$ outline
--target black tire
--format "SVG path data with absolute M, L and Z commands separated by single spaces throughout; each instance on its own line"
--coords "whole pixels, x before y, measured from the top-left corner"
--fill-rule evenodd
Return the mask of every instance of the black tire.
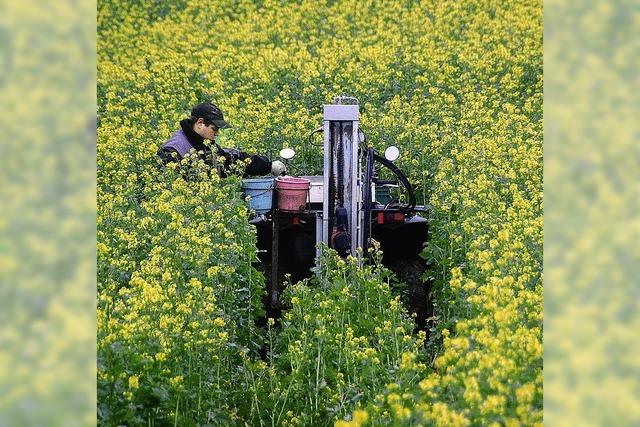
M 428 268 L 426 262 L 420 258 L 415 259 L 403 260 L 394 261 L 388 268 L 394 272 L 400 282 L 406 284 L 406 287 L 403 286 L 402 298 L 409 312 L 415 314 L 416 330 L 423 330 L 428 333 L 428 320 L 433 314 L 433 305 L 430 297 L 431 287 L 431 282 L 424 276 Z

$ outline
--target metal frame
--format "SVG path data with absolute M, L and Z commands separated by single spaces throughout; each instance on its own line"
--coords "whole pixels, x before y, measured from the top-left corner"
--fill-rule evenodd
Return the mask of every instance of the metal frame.
M 348 208 L 349 229 L 351 236 L 351 255 L 356 256 L 358 247 L 363 245 L 361 209 L 362 199 L 359 187 L 362 172 L 358 159 L 359 113 L 359 105 L 350 105 L 330 104 L 324 106 L 324 120 L 323 124 L 324 140 L 323 146 L 324 150 L 323 197 L 322 226 L 322 241 L 328 245 L 331 222 L 334 213 L 329 211 L 332 204 L 329 199 L 331 176 L 337 174 L 337 165 L 342 164 L 343 168 L 342 175 L 346 179 L 343 183 L 344 206 Z M 343 159 L 337 159 L 338 154 L 336 148 L 341 141 L 343 146 Z

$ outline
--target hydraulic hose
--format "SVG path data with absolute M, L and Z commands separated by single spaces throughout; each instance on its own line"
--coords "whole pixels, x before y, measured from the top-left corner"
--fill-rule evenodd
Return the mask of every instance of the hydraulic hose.
M 396 175 L 407 191 L 409 196 L 409 202 L 407 206 L 402 210 L 408 211 L 413 210 L 416 205 L 416 199 L 413 187 L 406 177 L 402 172 L 395 164 L 383 157 L 373 152 L 374 159 L 382 164 L 388 168 Z

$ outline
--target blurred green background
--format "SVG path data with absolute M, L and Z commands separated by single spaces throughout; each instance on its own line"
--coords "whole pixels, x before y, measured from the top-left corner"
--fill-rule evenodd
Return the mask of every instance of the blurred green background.
M 0 148 L 0 393 L 0 426 L 90 425 L 95 423 L 95 221 L 95 195 L 96 3 L 91 1 L 2 1 L 0 6 L 0 126 L 2 137 Z
M 640 280 L 638 269 L 640 262 L 640 204 L 639 98 L 640 86 L 640 4 L 636 1 L 606 1 L 576 2 L 545 0 L 544 75 L 545 240 L 544 249 L 545 300 L 544 368 L 545 372 L 545 423 L 553 426 L 640 425 L 640 346 L 638 342 L 640 327 Z
M 0 340 L 0 425 L 91 425 L 95 423 L 95 203 L 96 2 L 1 1 L 0 6 L 0 155 Z M 640 351 L 638 342 L 640 287 L 639 266 L 640 208 L 639 128 L 640 4 L 636 1 L 569 2 L 565 0 L 545 0 L 545 424 L 550 425 L 640 425 Z

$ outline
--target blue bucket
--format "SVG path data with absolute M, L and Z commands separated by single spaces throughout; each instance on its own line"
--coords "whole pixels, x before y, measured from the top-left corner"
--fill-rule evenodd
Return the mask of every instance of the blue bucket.
M 269 178 L 243 179 L 242 184 L 242 190 L 245 195 L 250 197 L 249 202 L 249 209 L 255 210 L 258 213 L 265 213 L 270 211 L 272 207 L 272 201 L 275 178 L 274 176 Z

